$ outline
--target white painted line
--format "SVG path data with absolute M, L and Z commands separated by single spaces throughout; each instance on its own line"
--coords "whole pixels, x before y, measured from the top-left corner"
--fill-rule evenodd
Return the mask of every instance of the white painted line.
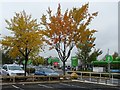
M 47 88 L 52 88 L 54 87 L 44 85 L 42 84 L 37 84 L 40 86 Z
M 67 86 L 72 86 L 70 84 L 60 83 L 59 84 Z
M 111 84 L 101 83 L 93 82 L 85 80 L 86 81 L 76 80 L 71 80 L 74 81 L 78 82 L 89 83 L 97 84 L 108 85 L 113 86 L 117 86 L 119 85 Z
M 87 87 L 83 87 L 75 85 L 62 83 L 58 83 L 62 85 L 63 85 L 76 87 L 79 88 L 85 88 Z
M 79 80 L 71 80 L 74 81 L 81 81 Z
M 14 85 L 12 85 L 13 87 L 21 90 L 25 90 L 21 88 Z
M 15 88 L 20 88 L 14 85 L 11 85 Z

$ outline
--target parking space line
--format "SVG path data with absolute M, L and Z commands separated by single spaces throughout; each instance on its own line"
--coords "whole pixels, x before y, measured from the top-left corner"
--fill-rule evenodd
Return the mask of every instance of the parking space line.
M 83 87 L 71 84 L 60 83 L 58 84 L 69 86 L 80 88 L 85 88 L 87 87 Z
M 17 86 L 13 85 L 11 85 L 15 88 L 16 88 L 20 90 L 25 90 Z
M 59 84 L 67 86 L 72 86 L 70 84 L 60 83 Z
M 52 88 L 54 87 L 44 85 L 42 84 L 38 84 L 39 86 L 47 88 Z

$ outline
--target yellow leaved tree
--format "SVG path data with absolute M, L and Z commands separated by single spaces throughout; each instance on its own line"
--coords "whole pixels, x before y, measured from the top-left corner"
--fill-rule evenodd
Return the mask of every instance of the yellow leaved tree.
M 55 49 L 57 52 L 59 56 L 59 57 L 63 63 L 63 73 L 65 76 L 65 63 L 69 57 L 74 46 L 78 47 L 79 45 L 79 43 L 83 43 L 89 38 L 85 37 L 93 34 L 97 31 L 95 30 L 90 30 L 88 27 L 88 26 L 94 17 L 97 16 L 97 12 L 93 13 L 92 14 L 88 13 L 88 8 L 89 4 L 86 4 L 79 8 L 74 8 L 70 10 L 66 10 L 65 13 L 62 14 L 61 11 L 61 7 L 59 3 L 56 14 L 53 14 L 51 9 L 49 7 L 47 12 L 48 16 L 47 15 L 43 15 L 41 19 L 42 29 L 43 27 L 44 40 L 45 40 L 47 44 L 51 46 L 50 49 Z
M 23 11 L 19 13 L 15 13 L 15 16 L 10 20 L 6 20 L 7 26 L 8 24 L 7 29 L 11 31 L 12 35 L 11 36 L 7 36 L 2 39 L 1 44 L 3 45 L 3 49 L 6 48 L 9 52 L 9 56 L 16 58 L 16 57 L 20 56 L 24 57 L 25 61 L 25 77 L 26 75 L 26 70 L 27 62 L 29 58 L 30 54 L 35 54 L 39 52 L 41 48 L 43 43 L 42 40 L 42 36 L 41 32 L 39 28 L 39 24 L 37 23 L 37 19 L 32 19 L 31 15 L 27 15 L 25 11 Z

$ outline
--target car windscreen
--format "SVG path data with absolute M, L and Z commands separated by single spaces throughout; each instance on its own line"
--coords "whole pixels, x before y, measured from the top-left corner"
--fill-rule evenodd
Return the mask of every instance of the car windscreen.
M 23 69 L 19 66 L 8 66 L 8 69 L 11 70 L 21 70 Z
M 52 73 L 56 72 L 54 70 L 46 68 L 40 68 L 35 71 L 41 72 Z

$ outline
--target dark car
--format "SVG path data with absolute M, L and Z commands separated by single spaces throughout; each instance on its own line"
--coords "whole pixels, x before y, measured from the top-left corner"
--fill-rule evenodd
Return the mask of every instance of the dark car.
M 59 74 L 52 69 L 46 68 L 40 68 L 36 70 L 34 74 L 34 75 L 38 75 L 51 76 L 59 76 Z

